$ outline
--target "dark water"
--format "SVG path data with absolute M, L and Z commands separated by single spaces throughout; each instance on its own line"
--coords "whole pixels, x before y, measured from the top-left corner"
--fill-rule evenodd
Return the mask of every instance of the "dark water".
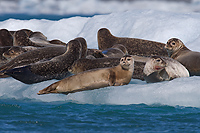
M 148 132 L 200 132 L 200 109 L 192 107 L 184 107 L 176 106 L 176 107 L 161 105 L 147 105 L 143 104 L 123 105 L 102 105 L 82 104 L 78 104 L 70 102 L 65 103 L 63 102 L 50 102 L 52 103 L 26 101 L 14 100 L 0 100 L 0 131 L 28 131 L 51 132 Z
M 68 18 L 77 16 L 86 17 L 91 17 L 95 15 L 99 15 L 97 14 L 81 14 L 83 15 L 77 14 L 71 14 L 63 15 L 43 14 L 34 14 L 36 15 L 32 14 L 34 15 L 30 14 L 22 14 L 24 13 L 20 14 L 21 13 L 15 14 L 10 14 L 6 13 L 8 14 L 0 14 L 0 21 L 3 21 L 9 19 L 18 19 L 23 20 L 38 19 L 42 19 L 55 20 L 59 20 L 64 18 Z

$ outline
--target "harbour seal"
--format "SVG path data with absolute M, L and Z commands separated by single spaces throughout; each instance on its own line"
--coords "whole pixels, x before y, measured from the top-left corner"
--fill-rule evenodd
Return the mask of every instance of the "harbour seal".
M 32 30 L 28 29 L 19 29 L 23 31 L 27 34 L 28 38 L 33 32 Z M 12 36 L 13 36 L 16 31 L 9 31 Z
M 82 37 L 78 37 L 73 40 L 78 40 L 80 43 L 82 48 L 81 57 L 81 58 L 85 58 L 87 54 L 87 44 L 86 40 Z
M 121 44 L 116 44 L 114 45 L 110 48 L 106 49 L 102 51 L 97 51 L 92 55 L 99 58 L 107 57 L 108 59 L 108 57 L 113 58 L 119 58 L 123 57 L 123 56 L 128 54 L 128 52 L 125 46 Z
M 121 58 L 100 58 L 92 59 L 82 58 L 78 60 L 77 60 L 70 66 L 68 70 L 72 73 L 75 74 L 81 73 L 81 72 L 93 69 L 100 68 L 113 67 L 119 65 L 120 59 Z
M 54 44 L 62 45 L 66 45 L 67 44 L 57 39 L 52 39 L 54 40 L 50 40 L 49 43 Z
M 131 56 L 127 55 L 123 57 L 122 57 L 120 61 L 120 65 L 113 67 L 109 68 L 95 69 L 74 75 L 57 82 L 52 84 L 46 88 L 42 90 L 41 90 L 36 94 L 40 95 L 43 94 L 56 93 L 67 94 L 82 91 L 87 90 L 91 90 L 109 86 L 114 86 L 127 85 L 130 81 L 133 73 L 134 67 L 134 60 Z
M 13 38 L 13 46 L 32 46 L 41 47 L 41 46 L 36 44 L 29 39 L 29 37 L 24 30 L 19 30 L 15 32 L 14 31 Z
M 0 32 L 0 44 L 1 48 L 3 46 L 12 46 L 13 44 L 13 38 L 9 31 L 6 29 L 1 29 Z
M 146 63 L 143 71 L 144 73 L 144 79 L 145 79 L 147 83 L 151 83 L 163 81 L 167 81 L 171 80 L 175 78 L 184 77 L 189 77 L 189 73 L 187 69 L 180 63 L 178 61 L 171 59 L 173 58 L 166 57 L 152 56 Z
M 37 32 L 33 32 L 29 37 L 30 40 L 34 43 L 48 44 L 49 44 L 49 41 L 47 41 L 47 37 L 42 33 L 38 31 Z
M 4 55 L 2 54 L 13 46 L 3 46 L 5 47 L 0 47 L 0 66 L 1 66 L 7 63 L 9 61 L 3 56 Z
M 163 43 L 152 41 L 140 39 L 134 38 L 116 37 L 111 34 L 109 30 L 105 28 L 101 28 L 98 32 L 97 36 L 98 40 L 98 46 L 100 50 L 104 50 L 110 48 L 115 44 L 123 44 L 127 49 L 129 54 L 131 55 L 148 56 L 158 55 L 161 56 L 168 56 L 167 52 L 164 48 L 165 44 Z
M 68 42 L 67 47 L 67 51 L 63 54 L 46 61 L 39 62 L 22 67 L 20 67 L 5 71 L 4 73 L 7 75 L 11 76 L 16 79 L 22 82 L 27 84 L 31 84 L 40 82 L 53 79 L 62 79 L 66 77 L 70 74 L 68 71 L 68 67 L 72 65 L 73 62 L 81 57 L 82 47 L 79 41 L 77 40 L 72 40 Z
M 34 50 L 38 49 L 40 47 L 28 46 L 13 46 L 11 47 L 6 51 L 3 53 L 3 58 L 4 56 L 7 60 L 11 60 L 23 53 Z
M 14 31 L 13 38 L 13 46 L 30 46 L 41 47 L 54 46 L 58 46 L 57 44 L 53 44 L 49 43 L 49 42 L 50 41 L 46 40 L 46 36 L 45 36 L 40 32 L 34 32 L 30 33 L 30 35 L 28 36 L 25 30 L 19 30 L 15 32 Z
M 84 58 L 77 60 L 70 66 L 68 70 L 73 74 L 77 74 L 88 70 L 100 68 L 113 67 L 119 65 L 120 61 L 120 58 L 97 58 L 93 59 Z M 139 59 L 134 56 L 131 57 L 134 57 L 134 73 L 132 77 L 132 78 L 137 79 L 144 80 L 143 75 L 143 70 L 146 62 L 145 61 L 141 61 L 141 59 Z
M 35 63 L 41 60 L 50 59 L 57 56 L 64 54 L 66 51 L 67 50 L 66 47 L 62 46 L 58 46 L 60 47 L 43 47 L 39 49 L 33 50 L 20 55 L 8 62 L 4 65 L 0 67 L 0 75 L 4 75 L 4 70 L 13 69 L 13 68 L 22 66 L 27 65 L 33 63 Z
M 166 49 L 169 55 L 169 57 L 170 57 L 178 61 L 185 66 L 188 70 L 190 74 L 190 76 L 195 76 L 193 75 L 200 76 L 200 52 L 191 51 L 191 50 L 187 48 L 181 40 L 176 38 L 172 38 L 168 40 L 166 46 L 165 44 L 165 49 Z

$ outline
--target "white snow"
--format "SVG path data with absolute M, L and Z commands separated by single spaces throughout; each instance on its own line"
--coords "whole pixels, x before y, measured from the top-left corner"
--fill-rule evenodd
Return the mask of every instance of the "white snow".
M 36 31 L 41 31 L 50 40 L 56 38 L 66 42 L 77 37 L 84 37 L 87 41 L 89 48 L 98 48 L 97 43 L 97 32 L 100 28 L 105 27 L 109 29 L 113 35 L 120 37 L 133 37 L 166 43 L 169 38 L 176 37 L 182 40 L 189 49 L 196 51 L 200 51 L 199 43 L 200 43 L 200 13 L 176 13 L 151 10 L 131 10 L 128 11 L 113 13 L 106 15 L 97 15 L 93 17 L 75 17 L 67 19 L 62 19 L 58 21 L 42 20 L 38 20 L 34 19 L 30 20 L 21 20 L 11 19 L 0 22 L 0 29 L 5 28 L 9 30 L 16 30 L 26 28 Z M 114 87 L 109 87 L 88 91 L 65 95 L 59 94 L 37 95 L 36 93 L 40 90 L 46 87 L 58 80 L 52 80 L 30 85 L 24 84 L 12 78 L 0 79 L 0 99 L 8 99 L 13 98 L 17 100 L 20 99 L 27 99 L 46 102 L 61 101 L 95 104 L 118 104 L 122 105 L 143 103 L 148 104 L 153 104 L 157 103 L 166 105 L 177 106 L 175 105 L 184 106 L 200 107 L 200 77 L 194 76 L 195 77 L 184 78 L 180 78 L 164 82 L 147 84 L 145 81 L 141 81 L 133 78 L 129 85 Z

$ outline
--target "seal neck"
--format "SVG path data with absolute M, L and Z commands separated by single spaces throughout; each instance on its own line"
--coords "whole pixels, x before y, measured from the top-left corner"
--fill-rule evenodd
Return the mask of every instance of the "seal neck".
M 172 54 L 171 55 L 170 57 L 174 59 L 180 55 L 182 53 L 180 52 L 187 51 L 192 51 L 190 50 L 185 46 L 183 44 L 177 51 Z

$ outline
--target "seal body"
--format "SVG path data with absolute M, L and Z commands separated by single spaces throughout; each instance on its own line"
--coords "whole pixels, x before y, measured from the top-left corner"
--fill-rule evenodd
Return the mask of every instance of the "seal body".
M 82 49 L 81 52 L 82 50 L 81 54 L 81 58 L 85 58 L 87 55 L 87 51 L 88 51 L 87 47 L 87 43 L 85 39 L 81 37 L 76 37 L 78 38 L 73 39 L 79 41 L 80 45 L 81 44 Z
M 68 70 L 73 74 L 77 74 L 88 70 L 100 68 L 113 67 L 119 65 L 120 58 L 96 58 L 92 59 L 82 58 L 80 59 L 75 61 L 72 65 L 73 66 L 70 66 Z M 143 74 L 143 70 L 146 62 L 145 61 L 143 62 L 137 60 L 137 61 L 134 61 L 134 74 L 132 76 L 133 79 L 137 79 L 144 80 Z M 135 60 L 135 56 L 134 59 Z
M 5 46 L 12 46 L 13 44 L 13 38 L 9 31 L 6 29 L 1 29 L 0 32 L 0 47 Z
M 26 30 L 22 29 L 22 30 L 15 31 L 13 35 L 13 46 L 30 46 L 41 47 L 56 46 L 60 46 L 57 44 L 53 44 L 48 41 L 46 36 L 40 32 L 28 32 L 28 30 Z
M 182 77 L 189 77 L 189 73 L 187 69 L 180 63 L 178 61 L 171 59 L 173 58 L 166 57 L 152 56 L 146 63 L 143 71 L 144 73 L 144 79 L 145 79 L 147 83 L 152 83 L 156 82 L 172 80 L 172 79 Z
M 80 59 L 75 61 L 69 68 L 69 72 L 74 73 L 72 74 L 77 74 L 81 72 L 93 69 L 100 68 L 113 67 L 119 65 L 120 59 L 121 58 L 102 58 L 92 59 L 82 58 Z
M 33 43 L 44 44 L 49 44 L 49 41 L 48 41 L 46 36 L 40 32 L 36 31 L 38 32 L 33 32 L 29 37 L 29 38 Z
M 38 49 L 40 47 L 26 46 L 13 46 L 11 47 L 6 51 L 3 53 L 3 55 L 7 60 L 11 60 L 16 57 L 23 53 L 34 50 Z
M 108 68 L 96 69 L 77 74 L 64 79 L 53 84 L 42 90 L 38 93 L 39 95 L 43 94 L 54 93 L 60 93 L 65 94 L 72 93 L 80 91 L 97 89 L 100 88 L 110 86 L 114 86 L 125 85 L 129 83 L 131 79 L 133 73 L 134 67 L 134 59 L 130 56 L 124 56 L 126 57 L 122 57 L 120 61 L 120 65 L 114 67 Z
M 13 46 L 34 46 L 39 47 L 39 45 L 37 45 L 29 39 L 29 37 L 24 30 L 17 30 L 19 31 L 15 31 L 13 35 Z
M 8 61 L 3 55 L 3 53 L 9 50 L 12 46 L 2 46 L 4 47 L 0 47 L 0 67 L 8 62 Z
M 125 46 L 121 44 L 116 44 L 114 45 L 110 48 L 106 49 L 101 52 L 102 53 L 102 57 L 119 58 L 123 57 L 123 56 L 128 54 L 128 52 Z
M 53 58 L 53 57 L 61 55 L 65 53 L 67 49 L 65 48 L 67 47 L 62 46 L 58 47 L 45 47 L 38 49 L 27 52 L 20 55 L 8 62 L 4 65 L 0 67 L 1 75 L 5 73 L 1 71 L 11 69 L 13 68 L 22 66 L 27 65 L 33 63 L 35 63 L 41 60 L 47 60 Z
M 76 40 L 71 40 L 67 45 L 67 51 L 63 54 L 59 56 L 57 56 L 49 60 L 39 62 L 22 67 L 20 67 L 5 71 L 4 73 L 7 75 L 11 76 L 16 79 L 22 82 L 27 84 L 31 84 L 40 82 L 52 79 L 62 79 L 68 76 L 71 73 L 68 73 L 68 67 L 72 65 L 73 62 L 81 57 L 82 48 L 80 42 Z
M 168 56 L 167 52 L 164 48 L 165 44 L 163 43 L 152 41 L 140 39 L 134 38 L 116 37 L 112 35 L 108 29 L 104 28 L 100 29 L 98 32 L 97 38 L 98 36 L 98 46 L 100 50 L 104 50 L 110 48 L 115 44 L 120 44 L 124 45 L 127 49 L 129 54 L 131 55 L 148 56 L 158 55 L 161 56 Z
M 181 40 L 176 38 L 171 38 L 171 40 L 170 38 L 165 46 L 166 51 L 167 50 L 169 57 L 170 57 L 178 61 L 185 66 L 188 70 L 190 74 L 190 76 L 195 76 L 193 75 L 200 76 L 200 52 L 191 51 L 191 50 L 187 48 Z

